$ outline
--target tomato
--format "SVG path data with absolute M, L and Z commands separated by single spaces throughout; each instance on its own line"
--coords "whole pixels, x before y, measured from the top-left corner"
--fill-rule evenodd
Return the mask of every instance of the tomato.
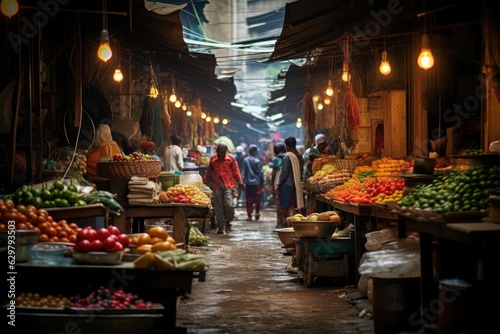
M 107 252 L 114 252 L 115 250 L 116 244 L 117 242 L 115 238 L 111 236 L 108 236 L 103 242 L 103 250 Z
M 122 234 L 118 235 L 118 241 L 124 246 L 122 247 L 127 247 L 129 245 L 130 241 L 129 237 L 127 237 L 129 236 L 125 234 Z
M 14 208 L 15 207 L 14 203 L 11 199 L 8 199 L 4 200 L 4 205 L 10 210 Z
M 91 241 L 91 251 L 98 252 L 98 251 L 102 251 L 103 246 L 103 242 L 101 240 L 97 239 Z
M 121 242 L 117 241 L 115 243 L 114 252 L 119 252 L 124 250 L 124 247 Z
M 71 235 L 70 234 L 68 238 L 69 242 L 74 243 L 78 242 L 77 241 L 77 235 L 75 234 Z
M 6 230 L 7 229 L 7 225 L 3 223 L 0 223 L 0 230 Z
M 114 235 L 118 236 L 121 232 L 120 232 L 119 228 L 113 225 L 109 225 L 111 226 L 108 226 L 107 230 L 109 231 L 110 235 Z
M 53 227 L 51 227 L 47 229 L 46 232 L 49 237 L 53 237 L 57 235 L 58 234 L 56 229 Z
M 103 228 L 98 229 L 96 232 L 96 236 L 95 238 L 101 241 L 103 241 L 108 237 L 111 235 L 111 234 L 108 227 L 108 229 L 103 227 Z
M 19 230 L 27 230 L 28 228 L 26 224 L 24 223 L 16 223 L 15 226 L 16 229 Z
M 1 206 L 0 204 L 0 212 L 2 215 L 10 211 L 8 207 L 6 205 L 2 204 Z
M 86 239 L 82 239 L 84 240 L 80 240 L 75 247 L 78 252 L 82 252 L 85 253 L 92 251 L 92 248 L 91 241 L 90 241 Z
M 56 223 L 60 226 L 64 226 L 68 225 L 67 221 L 63 219 L 61 220 L 60 220 Z
M 49 238 L 47 234 L 43 233 L 39 235 L 38 238 L 38 242 L 48 242 L 49 240 Z

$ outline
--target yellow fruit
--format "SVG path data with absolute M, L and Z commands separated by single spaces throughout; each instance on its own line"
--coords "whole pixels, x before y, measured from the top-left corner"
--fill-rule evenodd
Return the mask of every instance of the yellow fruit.
M 137 244 L 138 246 L 146 244 L 151 244 L 151 236 L 147 233 L 143 233 L 138 237 Z
M 161 238 L 157 237 L 152 237 L 151 240 L 151 244 L 153 245 L 160 242 L 163 242 L 166 241 Z
M 166 240 L 166 241 L 170 242 L 170 243 L 175 245 L 176 243 L 175 239 L 173 237 L 169 236 Z
M 168 231 L 164 228 L 159 226 L 153 226 L 148 230 L 148 234 L 152 237 L 158 237 L 162 239 L 162 240 L 166 240 L 169 235 Z
M 170 242 L 166 241 L 162 242 L 160 242 L 153 245 L 152 244 L 151 251 L 155 252 L 160 251 L 172 250 L 176 249 L 176 248 L 175 244 L 171 244 Z
M 148 252 L 151 252 L 152 246 L 151 244 L 143 244 L 137 247 L 137 253 L 142 254 L 144 254 Z
M 329 219 L 330 222 L 341 222 L 341 219 L 339 215 L 338 214 L 334 214 L 330 216 Z
M 147 252 L 145 253 L 135 260 L 133 262 L 134 267 L 139 268 L 148 268 L 153 265 L 153 262 L 155 257 L 154 253 L 150 252 Z

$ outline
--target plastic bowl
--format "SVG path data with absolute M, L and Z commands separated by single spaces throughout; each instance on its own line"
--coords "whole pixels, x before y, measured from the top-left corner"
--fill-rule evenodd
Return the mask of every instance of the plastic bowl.
M 335 231 L 337 224 L 336 222 L 322 221 L 310 221 L 302 220 L 300 221 L 292 221 L 293 228 L 298 238 L 303 239 L 330 239 Z
M 32 246 L 31 251 L 31 260 L 35 262 L 49 264 L 59 264 L 64 257 L 64 253 L 68 248 L 68 246 L 62 244 L 40 243 L 41 244 L 36 244 Z

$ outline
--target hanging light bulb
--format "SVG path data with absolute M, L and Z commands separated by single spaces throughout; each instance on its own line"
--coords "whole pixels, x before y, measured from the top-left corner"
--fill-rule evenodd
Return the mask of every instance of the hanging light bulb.
M 18 2 L 15 0 L 2 0 L 0 5 L 0 9 L 3 15 L 4 15 L 10 18 L 11 17 L 18 13 L 19 7 Z
M 176 108 L 180 108 L 181 107 L 181 103 L 180 100 L 176 100 L 174 104 L 174 105 Z
M 186 103 L 183 103 L 181 107 L 182 110 L 185 111 L 187 110 L 187 106 Z
M 322 103 L 320 103 L 322 102 L 318 103 L 317 108 L 318 110 L 322 110 L 324 107 Z
M 204 119 L 206 119 L 207 116 L 206 113 L 202 112 L 201 114 L 201 118 Z
M 316 102 L 318 102 L 320 98 L 320 96 L 318 95 L 314 95 L 313 97 L 313 101 Z
M 192 116 L 192 112 L 189 110 L 187 110 L 186 114 L 188 117 Z
M 115 69 L 113 76 L 113 80 L 117 82 L 121 82 L 122 81 L 124 77 L 123 78 L 123 74 L 120 69 L 120 68 L 116 68 L 118 69 Z
M 327 88 L 325 92 L 327 96 L 333 96 L 334 92 L 333 90 L 331 78 L 330 80 L 329 78 Z
M 229 122 L 229 120 L 225 118 L 222 120 L 222 124 L 224 125 L 227 125 Z
M 106 62 L 112 57 L 112 50 L 111 50 L 109 42 L 110 42 L 109 38 L 109 34 L 107 30 L 103 29 L 100 34 L 100 45 L 97 52 L 98 58 Z
M 349 81 L 351 77 L 348 71 L 348 65 L 346 61 L 343 62 L 342 76 L 342 80 L 345 82 Z
M 303 124 L 302 120 L 301 118 L 297 118 L 296 122 L 295 126 L 296 124 L 296 128 L 301 128 Z
M 169 98 L 169 100 L 171 103 L 175 103 L 177 101 L 177 97 L 175 93 L 175 89 L 173 88 L 172 87 L 172 92 Z
M 424 33 L 422 36 L 421 47 L 421 51 L 418 57 L 417 62 L 420 68 L 424 69 L 425 70 L 432 68 L 434 64 L 434 58 L 431 51 L 430 46 L 430 39 L 428 34 Z
M 218 116 L 215 116 L 213 120 L 214 124 L 219 124 L 220 122 L 220 120 Z
M 330 98 L 327 96 L 326 95 L 323 101 L 324 106 L 325 105 L 330 105 L 331 103 L 331 102 Z
M 149 92 L 148 96 L 153 98 L 157 98 L 159 94 L 158 90 L 155 85 L 153 81 L 151 88 L 150 89 L 150 94 Z
M 387 59 L 387 50 L 386 52 L 385 48 L 381 55 L 381 63 L 379 69 L 380 73 L 384 75 L 387 75 L 391 73 L 391 67 L 388 60 Z
M 211 121 L 211 117 L 209 116 L 208 115 L 205 119 L 205 120 L 207 123 Z

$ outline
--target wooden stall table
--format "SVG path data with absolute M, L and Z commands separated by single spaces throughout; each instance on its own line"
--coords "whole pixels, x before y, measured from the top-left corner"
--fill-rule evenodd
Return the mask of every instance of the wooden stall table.
M 176 328 L 176 314 L 178 297 L 191 293 L 192 281 L 195 277 L 204 282 L 205 272 L 197 272 L 182 270 L 173 270 L 156 268 L 146 269 L 133 268 L 133 262 L 123 262 L 117 265 L 86 265 L 77 263 L 69 256 L 56 265 L 39 264 L 29 262 L 16 264 L 16 291 L 32 292 L 34 287 L 41 293 L 62 294 L 67 296 L 78 295 L 83 295 L 102 286 L 106 287 L 112 290 L 122 289 L 126 292 L 137 294 L 142 299 L 162 304 L 164 308 L 160 322 L 160 327 L 164 333 L 186 333 L 186 328 Z M 17 323 L 22 323 L 26 326 L 35 326 L 31 323 L 36 318 L 29 319 L 34 315 L 29 313 L 24 314 L 21 310 L 17 310 Z M 62 310 L 52 316 L 62 316 L 70 311 Z M 51 313 L 44 312 L 43 318 L 50 320 Z M 66 332 L 64 327 L 58 330 L 51 328 L 52 332 Z M 108 328 L 105 332 L 111 332 L 117 328 Z M 33 277 L 36 277 L 36 284 L 33 286 Z M 51 321 L 46 321 L 51 326 L 55 324 Z M 87 321 L 82 324 L 84 326 L 91 323 Z M 82 327 L 82 332 L 89 332 Z M 95 316 L 99 315 L 97 310 Z M 67 325 L 67 321 L 63 324 Z M 37 332 L 41 329 L 37 328 Z
M 187 248 L 189 235 L 189 224 L 188 219 L 194 218 L 205 219 L 209 214 L 210 210 L 209 206 L 190 204 L 163 203 L 157 204 L 147 204 L 139 206 L 128 206 L 124 207 L 124 211 L 119 216 L 113 215 L 113 224 L 125 233 L 142 232 L 144 227 L 144 219 L 157 218 L 172 218 L 173 222 L 173 238 L 179 243 L 181 239 Z M 133 231 L 128 218 L 132 218 L 139 227 L 139 231 Z
M 455 278 L 456 273 L 468 276 L 467 278 L 475 281 L 482 289 L 483 297 L 480 293 L 476 293 L 482 300 L 478 312 L 482 320 L 474 318 L 474 306 L 469 306 L 471 312 L 465 317 L 471 317 L 478 324 L 482 321 L 491 325 L 484 324 L 485 328 L 492 328 L 498 307 L 489 308 L 484 305 L 485 300 L 481 298 L 489 298 L 495 300 L 500 297 L 498 286 L 500 279 L 500 269 L 498 265 L 498 259 L 500 255 L 500 249 L 497 244 L 500 239 L 500 224 L 485 222 L 479 220 L 473 221 L 458 221 L 454 222 L 419 219 L 405 216 L 406 230 L 419 232 L 420 240 L 421 286 L 421 303 L 422 309 L 421 320 L 423 324 L 435 324 L 437 319 L 436 304 L 438 297 L 438 286 L 434 279 L 433 252 L 435 242 L 446 243 L 440 246 L 445 249 L 447 257 L 442 259 L 441 263 L 449 267 L 444 275 L 451 275 Z M 460 258 L 461 254 L 466 254 L 468 260 L 478 261 L 476 266 L 471 266 L 467 263 L 465 258 Z M 478 333 L 482 331 L 475 327 Z
M 321 195 L 317 195 L 316 200 L 329 205 L 339 210 L 353 215 L 354 219 L 353 221 L 355 229 L 355 235 L 354 239 L 355 243 L 355 259 L 356 277 L 356 281 L 360 280 L 359 279 L 359 274 L 357 270 L 359 266 L 360 261 L 361 257 L 364 252 L 364 246 L 361 241 L 361 227 L 366 225 L 369 221 L 371 215 L 372 205 L 358 204 L 360 205 L 339 202 L 331 199 L 326 198 Z
M 70 223 L 71 222 L 75 222 L 79 227 L 83 227 L 88 225 L 93 227 L 95 229 L 102 227 L 106 227 L 109 216 L 109 212 L 104 205 L 99 203 L 84 206 L 72 207 L 60 207 L 48 208 L 46 209 L 51 217 L 56 221 L 62 220 L 66 220 Z

